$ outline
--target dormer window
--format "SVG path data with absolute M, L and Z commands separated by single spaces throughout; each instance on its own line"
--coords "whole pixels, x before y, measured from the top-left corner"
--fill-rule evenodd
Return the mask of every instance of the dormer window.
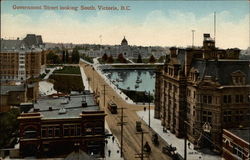
M 245 73 L 241 72 L 243 71 L 237 70 L 239 71 L 236 71 L 232 73 L 231 72 L 232 81 L 234 85 L 244 85 L 246 81 L 246 79 L 245 81 L 246 77 Z

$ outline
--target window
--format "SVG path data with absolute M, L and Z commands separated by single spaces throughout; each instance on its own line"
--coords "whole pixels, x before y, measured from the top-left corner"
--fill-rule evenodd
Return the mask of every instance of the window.
M 65 136 L 69 136 L 69 126 L 64 126 L 63 135 Z
M 235 98 L 235 102 L 238 103 L 243 103 L 243 95 L 236 95 Z
M 237 155 L 238 157 L 243 158 L 243 154 L 244 154 L 243 148 L 242 148 L 239 146 L 235 144 L 233 144 L 233 154 Z
M 223 116 L 224 122 L 231 122 L 232 118 L 232 111 L 224 111 Z
M 231 95 L 224 95 L 223 98 L 223 102 L 226 103 L 231 103 Z
M 53 137 L 53 127 L 49 127 L 48 130 L 48 137 Z
M 56 137 L 60 137 L 60 128 L 59 127 L 55 127 L 54 130 L 54 136 Z
M 78 136 L 80 136 L 81 132 L 81 128 L 80 125 L 77 125 L 76 134 Z
M 208 111 L 203 111 L 202 114 L 202 121 L 205 122 L 209 122 L 211 125 L 212 121 L 212 112 Z
M 24 134 L 24 138 L 36 138 L 37 136 L 37 132 L 35 128 L 31 127 L 30 127 L 26 129 L 25 128 Z
M 47 135 L 47 128 L 42 128 L 42 137 L 46 137 Z
M 208 104 L 212 104 L 212 96 L 208 95 L 203 95 L 203 103 Z

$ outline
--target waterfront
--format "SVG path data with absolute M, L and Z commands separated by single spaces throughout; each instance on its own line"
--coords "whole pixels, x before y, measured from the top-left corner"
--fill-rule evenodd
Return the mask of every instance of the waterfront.
M 149 90 L 151 94 L 154 94 L 155 84 L 155 75 L 154 70 L 138 69 L 139 70 L 131 69 L 127 69 L 119 70 L 113 69 L 115 70 L 108 69 L 110 70 L 104 70 L 104 74 L 109 78 L 111 82 L 119 88 L 126 90 L 143 91 L 149 92 Z

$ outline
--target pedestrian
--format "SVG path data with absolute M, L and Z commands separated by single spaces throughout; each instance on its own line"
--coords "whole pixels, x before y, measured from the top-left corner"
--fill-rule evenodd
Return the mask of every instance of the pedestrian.
M 114 143 L 115 137 L 113 135 L 112 140 L 113 144 Z
M 190 146 L 191 146 L 190 142 L 188 142 L 188 148 L 191 149 Z
M 111 150 L 108 150 L 108 155 L 110 158 L 111 152 Z
M 144 107 L 144 111 L 146 111 L 146 107 Z
M 109 141 L 105 140 L 106 145 L 109 143 L 107 142 Z

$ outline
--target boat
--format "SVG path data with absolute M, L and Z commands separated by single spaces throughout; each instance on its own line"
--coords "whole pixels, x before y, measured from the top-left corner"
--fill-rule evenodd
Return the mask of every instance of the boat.
M 137 79 L 136 82 L 137 83 L 141 83 L 143 81 L 141 79 Z
M 117 78 L 116 81 L 119 82 L 123 82 L 124 80 L 120 78 Z
M 139 84 L 137 84 L 136 83 L 135 88 L 138 88 L 139 86 Z

